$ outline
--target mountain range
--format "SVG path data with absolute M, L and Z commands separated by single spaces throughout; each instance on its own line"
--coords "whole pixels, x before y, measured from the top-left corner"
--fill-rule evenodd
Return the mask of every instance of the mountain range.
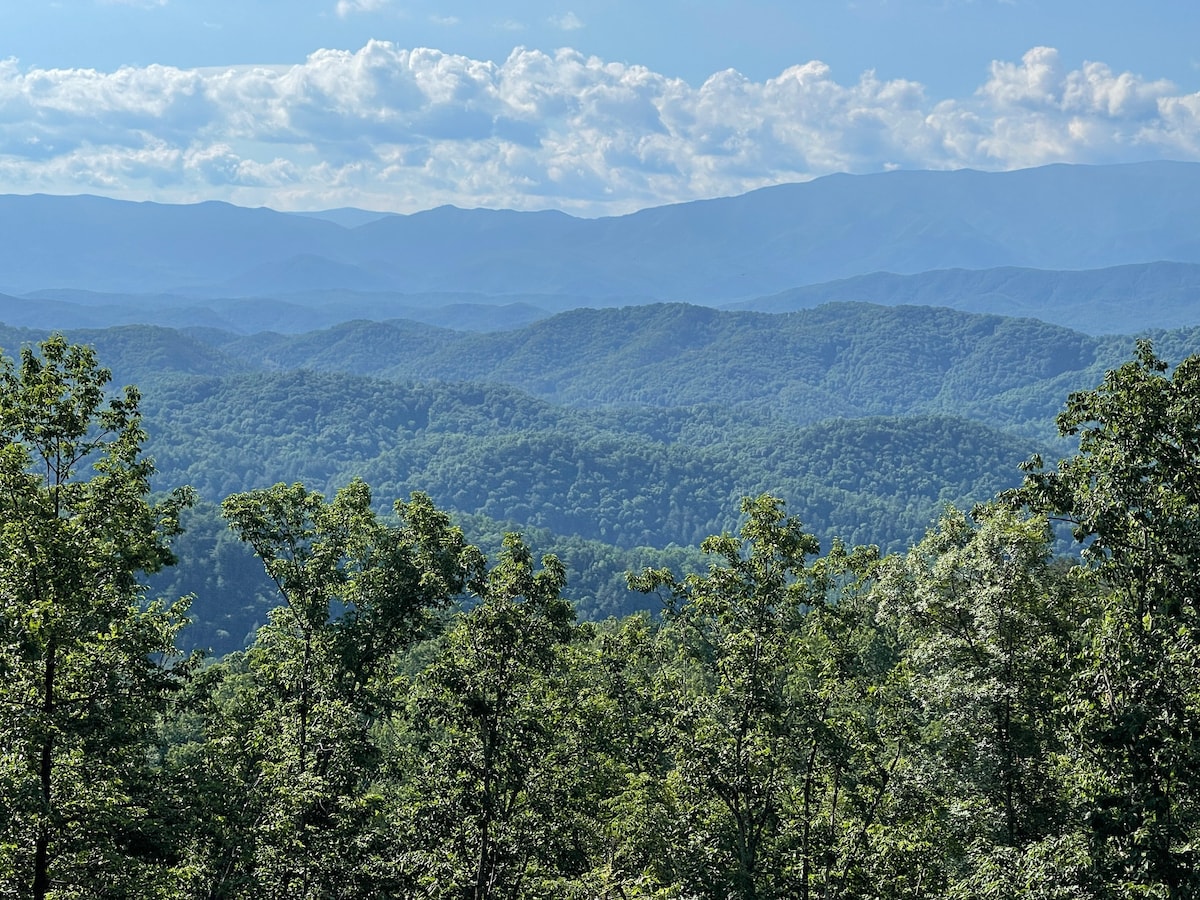
M 237 491 L 297 480 L 328 495 L 357 476 L 371 485 L 382 508 L 418 489 L 466 523 L 471 537 L 493 550 L 506 527 L 528 533 L 539 550 L 560 553 L 572 575 L 572 597 L 587 617 L 645 607 L 646 599 L 624 590 L 623 572 L 674 560 L 708 534 L 735 527 L 738 498 L 767 490 L 781 497 L 827 547 L 835 537 L 900 549 L 917 540 L 947 502 L 968 507 L 1018 483 L 1020 462 L 1038 451 L 1050 459 L 1070 449 L 1054 437 L 1053 417 L 1071 391 L 1092 386 L 1134 352 L 1132 336 L 1093 337 L 1035 320 L 974 314 L 943 308 L 843 303 L 779 315 L 675 304 L 567 312 L 507 332 L 467 333 L 410 322 L 351 322 L 311 333 L 240 335 L 208 328 L 179 330 L 137 325 L 67 332 L 68 339 L 93 345 L 118 384 L 138 383 L 160 489 L 190 483 L 207 505 Z M 236 648 L 271 605 L 270 586 L 210 505 L 191 516 L 177 546 L 182 562 L 159 586 L 166 595 L 195 593 L 196 644 Z M 1173 362 L 1200 351 L 1200 327 L 1150 333 L 1160 354 Z M 0 327 L 0 345 L 8 352 L 44 336 L 38 331 Z
M 1158 162 L 1107 166 L 1054 166 L 1000 173 L 965 171 L 840 175 L 766 188 L 740 196 L 654 208 L 619 217 L 582 220 L 562 213 L 440 208 L 405 216 L 340 210 L 324 215 L 241 208 L 214 202 L 186 205 L 125 202 L 88 196 L 1 196 L 0 318 L 11 324 L 96 326 L 145 321 L 175 326 L 204 325 L 242 331 L 305 331 L 353 318 L 404 318 L 482 330 L 513 327 L 565 309 L 675 300 L 774 311 L 807 307 L 834 300 L 947 305 L 971 311 L 1031 315 L 1097 334 L 1187 324 L 1200 272 L 1200 163 Z
M 562 214 L 442 208 L 404 217 L 349 209 L 291 214 L 212 203 L 172 206 L 81 197 L 0 197 L 0 345 L 8 356 L 54 329 L 95 347 L 117 382 L 140 385 L 157 488 L 194 484 L 201 499 L 176 547 L 182 563 L 155 583 L 168 596 L 195 593 L 193 643 L 227 650 L 240 646 L 273 602 L 260 567 L 232 537 L 214 505 L 230 493 L 296 479 L 329 494 L 357 476 L 371 484 L 381 507 L 420 489 L 462 521 L 472 539 L 494 551 L 503 530 L 514 527 L 565 559 L 581 614 L 598 617 L 646 603 L 624 589 L 624 571 L 648 565 L 703 566 L 692 548 L 704 535 L 736 527 L 737 500 L 748 494 L 773 491 L 828 545 L 835 537 L 897 549 L 912 545 L 947 502 L 968 507 L 1017 482 L 1021 459 L 1071 450 L 1055 433 L 1054 416 L 1072 391 L 1090 387 L 1132 354 L 1135 335 L 1150 337 L 1169 362 L 1200 352 L 1200 164 L 1155 163 L 1122 166 L 1052 167 L 1008 173 L 910 172 L 835 177 L 605 219 L 578 219 Z

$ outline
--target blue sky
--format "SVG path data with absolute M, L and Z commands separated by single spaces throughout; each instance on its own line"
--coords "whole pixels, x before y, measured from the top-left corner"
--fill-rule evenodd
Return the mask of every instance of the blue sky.
M 842 172 L 899 168 L 1013 168 L 1056 162 L 1103 163 L 1155 158 L 1200 159 L 1200 4 L 1171 0 L 1143 4 L 1066 0 L 871 0 L 813 2 L 568 0 L 491 3 L 384 0 L 39 0 L 0 0 L 0 192 L 82 193 L 183 202 L 207 199 L 307 209 L 347 205 L 406 211 L 442 204 L 553 208 L 594 216 Z

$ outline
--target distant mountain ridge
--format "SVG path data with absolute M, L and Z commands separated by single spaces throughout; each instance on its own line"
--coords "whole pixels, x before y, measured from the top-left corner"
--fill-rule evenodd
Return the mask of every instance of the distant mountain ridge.
M 234 373 L 333 372 L 405 383 L 426 381 L 504 384 L 549 402 L 630 416 L 634 410 L 706 405 L 739 410 L 738 414 L 801 425 L 832 417 L 954 415 L 1042 440 L 1053 436 L 1053 418 L 1069 392 L 1089 386 L 1133 352 L 1132 336 L 1095 337 L 1032 319 L 975 314 L 937 307 L 838 303 L 786 314 L 728 311 L 678 303 L 596 310 L 574 310 L 503 332 L 469 333 L 403 320 L 388 322 L 352 321 L 310 333 L 240 335 L 214 328 L 177 330 L 147 326 L 67 331 L 68 338 L 94 344 L 119 381 L 151 385 L 177 375 L 210 377 Z M 1150 333 L 1165 358 L 1176 360 L 1200 351 L 1200 326 Z M 45 332 L 0 327 L 0 344 L 10 355 L 21 343 L 38 339 Z
M 11 326 L 46 329 L 101 328 L 133 324 L 156 325 L 174 328 L 209 327 L 245 335 L 265 331 L 294 334 L 320 329 L 356 319 L 379 321 L 403 319 L 461 330 L 493 331 L 519 327 L 550 315 L 563 304 L 569 307 L 587 305 L 589 298 L 567 298 L 530 295 L 495 296 L 455 293 L 413 295 L 345 290 L 310 290 L 250 298 L 215 297 L 206 299 L 172 294 L 139 294 L 105 293 L 65 289 L 48 289 L 17 297 L 0 294 L 0 321 Z
M 1173 329 L 1200 323 L 1200 264 L 1159 262 L 1079 271 L 1051 271 L 1014 267 L 980 270 L 950 269 L 903 275 L 880 272 L 787 290 L 776 294 L 723 304 L 722 309 L 776 313 L 797 311 L 840 302 L 862 302 L 885 306 L 939 306 L 972 313 L 1033 318 L 1094 335 L 1137 333 L 1150 328 Z M 134 295 L 51 288 L 16 297 L 0 294 L 0 321 L 11 326 L 47 329 L 100 328 L 131 324 L 159 325 L 174 328 L 213 328 L 245 336 L 264 331 L 298 335 L 355 320 L 385 321 L 402 319 L 462 331 L 488 332 L 518 329 L 564 310 L 614 307 L 614 299 L 566 295 L 503 295 L 460 293 L 403 294 L 391 292 L 313 289 L 253 298 L 217 297 L 207 299 L 169 294 Z
M 1033 318 L 1094 334 L 1132 334 L 1148 328 L 1180 328 L 1200 323 L 1200 265 L 1192 263 L 1158 262 L 1078 271 L 1052 271 L 1015 267 L 974 270 L 962 269 L 936 270 L 908 276 L 879 272 L 831 282 L 794 288 L 777 294 L 729 304 L 723 308 L 775 312 L 786 312 L 816 307 L 833 302 L 865 302 L 888 305 L 934 305 L 969 312 Z
M 1165 262 L 1200 265 L 1200 163 L 1160 162 L 1104 166 L 1054 166 L 1010 172 L 896 172 L 858 176 L 840 175 L 761 189 L 745 195 L 655 208 L 620 217 L 581 220 L 562 213 L 440 208 L 410 215 L 356 214 L 345 209 L 321 216 L 239 208 L 215 201 L 187 206 L 123 202 L 94 197 L 0 196 L 0 291 L 14 296 L 49 289 L 78 289 L 134 295 L 172 294 L 195 298 L 281 298 L 306 290 L 346 291 L 427 297 L 447 293 L 474 294 L 501 304 L 514 295 L 597 299 L 592 306 L 675 299 L 711 305 L 743 301 L 817 284 L 882 272 L 911 276 L 934 270 L 1034 269 L 1082 270 Z

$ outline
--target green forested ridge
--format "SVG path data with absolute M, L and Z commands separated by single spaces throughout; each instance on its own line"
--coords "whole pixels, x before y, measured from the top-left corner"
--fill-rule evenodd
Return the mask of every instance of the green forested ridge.
M 782 499 L 765 492 L 740 501 L 735 526 L 700 542 L 703 566 L 686 551 L 630 574 L 630 586 L 655 598 L 663 613 L 579 622 L 564 562 L 511 532 L 481 552 L 427 494 L 416 492 L 381 516 L 372 487 L 355 478 L 328 497 L 296 483 L 236 492 L 223 499 L 220 515 L 267 577 L 269 614 L 247 648 L 203 664 L 170 652 L 184 606 L 150 598 L 144 577 L 169 563 L 189 491 L 152 503 L 138 390 L 110 396 L 94 353 L 56 338 L 0 366 L 0 707 L 0 895 L 17 897 L 232 898 L 872 898 L 888 900 L 1195 898 L 1200 891 L 1200 766 L 1193 737 L 1200 726 L 1200 354 L 1171 369 L 1146 340 L 1093 388 L 1072 393 L 1055 424 L 1076 447 L 1057 463 L 1029 459 L 1021 482 L 968 512 L 947 507 L 909 549 L 889 554 L 836 540 L 824 547 Z M 1067 523 L 1081 551 L 1055 559 L 1049 521 Z
M 330 495 L 354 477 L 363 477 L 385 498 L 423 489 L 445 508 L 516 528 L 550 530 L 552 548 L 571 564 L 577 600 L 586 614 L 629 611 L 646 603 L 620 586 L 630 553 L 697 544 L 704 536 L 733 526 L 737 498 L 769 490 L 782 498 L 827 547 L 833 537 L 895 549 L 913 542 L 947 501 L 967 507 L 1016 482 L 1016 464 L 1036 449 L 1066 448 L 1048 426 L 1064 395 L 1095 381 L 1128 352 L 1132 338 L 1092 338 L 1030 320 L 971 315 L 943 309 L 840 304 L 788 315 L 734 314 L 679 304 L 621 309 L 579 310 L 506 334 L 468 335 L 411 323 L 352 323 L 305 335 L 240 337 L 213 330 L 129 326 L 71 335 L 94 344 L 122 382 L 140 383 L 159 487 L 192 484 L 210 504 L 234 492 L 299 480 Z M 185 565 L 162 576 L 180 591 L 197 593 L 195 640 L 202 646 L 236 647 L 263 618 L 264 606 L 235 595 L 232 581 L 214 573 L 247 570 L 215 519 L 197 513 L 179 548 Z M 1196 329 L 1154 335 L 1164 354 L 1180 359 L 1200 349 Z M 607 562 L 578 569 L 568 546 L 577 542 L 596 548 L 583 557 Z M 37 340 L 36 332 L 0 328 L 0 346 Z
M 835 535 L 899 547 L 918 536 L 945 502 L 973 503 L 1017 482 L 1017 465 L 1036 448 L 1030 443 L 964 420 L 936 417 L 831 420 L 807 427 L 739 426 L 722 416 L 704 427 L 679 427 L 680 411 L 642 421 L 643 435 L 630 434 L 502 388 L 422 385 L 409 389 L 377 381 L 373 395 L 351 380 L 352 394 L 344 399 L 336 392 L 344 377 L 300 373 L 253 381 L 270 402 L 256 407 L 250 393 L 231 391 L 240 419 L 223 412 L 221 396 L 199 404 L 180 394 L 178 414 L 194 424 L 194 431 L 148 402 L 146 411 L 163 425 L 148 445 L 157 460 L 160 483 L 192 483 L 208 501 L 279 478 L 304 481 L 331 493 L 356 475 L 367 479 L 381 496 L 400 497 L 421 489 L 446 508 L 479 514 L 477 540 L 488 530 L 487 519 L 547 534 L 541 545 L 560 554 L 571 568 L 577 599 L 585 615 L 627 612 L 645 602 L 623 590 L 620 575 L 639 554 L 670 545 L 695 546 L 706 534 L 734 526 L 736 498 L 770 488 L 786 498 L 817 530 L 826 547 Z M 188 514 L 188 532 L 176 542 L 184 562 L 169 575 L 178 591 L 199 595 L 194 617 L 206 622 L 243 607 L 232 579 L 221 592 L 210 590 L 215 575 L 230 567 L 246 571 L 221 522 L 197 509 Z M 575 542 L 610 562 L 598 568 L 576 562 Z M 221 626 L 239 641 L 261 613 Z M 295 404 L 284 397 L 322 396 L 328 404 Z M 211 421 L 227 422 L 220 432 L 211 431 Z
M 880 415 L 967 410 L 997 394 L 1026 387 L 1036 394 L 1041 383 L 1067 372 L 1097 374 L 1128 350 L 1107 339 L 1093 338 L 1033 320 L 972 315 L 930 307 L 882 307 L 863 304 L 837 304 L 790 314 L 733 313 L 682 304 L 661 304 L 617 309 L 574 310 L 511 332 L 414 339 L 406 328 L 391 324 L 351 323 L 314 335 L 245 337 L 220 345 L 228 353 L 272 367 L 344 370 L 352 346 L 355 372 L 389 377 L 502 382 L 553 401 L 577 405 L 630 404 L 658 406 L 688 406 L 705 402 L 758 405 L 781 417 L 801 424 L 830 416 Z M 1047 407 L 1035 426 L 1043 430 L 1057 400 L 1045 399 Z M 1002 424 L 1029 424 L 1031 420 L 1006 417 Z
M 596 413 L 554 406 L 499 385 L 399 384 L 336 374 L 300 372 L 189 379 L 147 396 L 143 408 L 157 428 L 147 446 L 158 467 L 160 484 L 191 483 L 208 502 L 278 480 L 301 481 L 330 494 L 356 476 L 366 479 L 382 497 L 402 497 L 422 489 L 444 508 L 555 534 L 551 547 L 570 564 L 584 614 L 629 612 L 646 602 L 622 589 L 620 577 L 637 549 L 696 545 L 707 534 L 733 526 L 737 498 L 769 489 L 783 496 L 828 545 L 834 535 L 896 548 L 916 538 L 944 503 L 971 504 L 1017 482 L 1017 466 L 1037 445 L 966 420 L 938 416 L 831 420 L 804 427 L 761 421 L 717 409 Z M 183 560 L 171 582 L 178 590 L 198 594 L 195 616 L 201 622 L 223 621 L 228 637 L 196 636 L 202 646 L 233 647 L 263 615 L 261 605 L 253 615 L 233 588 L 212 591 L 214 571 L 243 566 L 217 520 L 196 513 L 178 547 Z M 608 565 L 579 569 L 567 543 L 576 540 L 606 544 Z
M 1130 353 L 1132 337 L 1093 337 L 1034 320 L 971 314 L 943 308 L 840 303 L 787 314 L 728 312 L 680 304 L 570 311 L 506 333 L 473 334 L 402 322 L 353 322 L 302 335 L 261 334 L 245 337 L 209 329 L 174 330 L 147 326 L 71 331 L 70 338 L 95 346 L 120 380 L 140 384 L 149 395 L 166 374 L 213 375 L 310 369 L 372 375 L 406 382 L 431 380 L 505 383 L 545 400 L 572 405 L 691 406 L 708 403 L 751 405 L 762 415 L 802 424 L 833 416 L 951 413 L 1051 439 L 1051 421 L 1067 391 L 1091 384 Z M 1191 328 L 1152 334 L 1157 344 L 1181 359 L 1200 348 L 1200 330 Z M 44 336 L 29 330 L 0 328 L 0 346 L 14 346 Z

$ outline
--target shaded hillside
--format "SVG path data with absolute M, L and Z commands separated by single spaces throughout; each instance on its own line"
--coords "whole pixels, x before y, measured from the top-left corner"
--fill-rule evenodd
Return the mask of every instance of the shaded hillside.
M 474 384 L 399 384 L 340 374 L 296 372 L 168 380 L 146 388 L 145 409 L 161 485 L 192 484 L 212 502 L 236 491 L 299 480 L 329 493 L 354 477 L 363 477 L 384 498 L 406 497 L 413 489 L 426 491 L 447 508 L 628 547 L 688 544 L 730 525 L 729 516 L 739 497 L 771 489 L 787 498 L 793 510 L 828 540 L 835 534 L 892 546 L 919 536 L 942 502 L 972 503 L 1013 482 L 1017 466 L 1036 446 L 979 424 L 945 417 L 874 418 L 801 427 L 756 422 L 732 412 L 702 428 L 684 428 L 688 409 L 668 411 L 676 433 L 658 438 L 623 427 L 619 412 L 598 416 L 545 403 L 506 387 Z
M 1094 382 L 1103 370 L 1129 355 L 1133 338 L 1089 336 L 1035 320 L 976 315 L 942 308 L 835 304 L 789 314 L 726 312 L 679 303 L 568 312 L 505 333 L 473 334 L 416 331 L 403 323 L 348 323 L 323 332 L 297 336 L 196 334 L 214 347 L 256 368 L 346 370 L 398 379 L 472 380 L 506 383 L 555 402 L 587 406 L 691 406 L 707 403 L 754 406 L 763 415 L 803 424 L 827 417 L 948 413 L 1049 438 L 1053 432 L 1052 419 L 1068 392 Z M 1200 349 L 1200 329 L 1187 329 L 1173 337 L 1182 356 Z
M 558 552 L 571 571 L 574 598 L 585 616 L 596 617 L 647 608 L 648 599 L 625 589 L 623 572 L 649 565 L 680 564 L 680 550 L 709 534 L 735 528 L 737 499 L 769 490 L 784 499 L 827 548 L 835 537 L 897 549 L 919 538 L 947 502 L 969 507 L 1018 482 L 1017 465 L 1038 446 L 976 423 L 945 417 L 868 418 L 789 428 L 713 408 L 665 409 L 634 416 L 560 408 L 499 385 L 405 385 L 336 373 L 293 372 L 165 379 L 146 390 L 144 404 L 159 487 L 192 483 L 210 505 L 233 492 L 298 480 L 329 495 L 356 476 L 371 484 L 381 508 L 420 489 L 442 507 L 466 517 L 484 543 L 504 528 L 535 532 L 539 552 Z M 189 533 L 175 542 L 182 564 L 155 580 L 166 593 L 195 593 L 193 642 L 226 650 L 240 645 L 275 601 L 257 563 L 228 533 L 212 506 L 188 517 Z
M 120 381 L 150 386 L 171 373 L 193 375 L 311 370 L 366 375 L 404 382 L 431 380 L 503 383 L 552 402 L 573 406 L 635 408 L 721 406 L 764 420 L 803 425 L 831 417 L 951 414 L 1047 440 L 1053 436 L 1053 419 L 1068 393 L 1095 382 L 1103 371 L 1128 357 L 1134 340 L 1126 336 L 1093 337 L 1034 320 L 976 315 L 942 308 L 837 304 L 786 314 L 731 312 L 678 304 L 572 311 L 505 332 L 470 334 L 409 322 L 353 322 L 302 335 L 261 334 L 244 337 L 213 329 L 174 330 L 140 326 L 67 332 L 70 338 L 94 344 Z M 1173 359 L 1200 351 L 1200 328 L 1152 333 Z M 0 327 L 0 348 L 36 339 L 44 332 Z

